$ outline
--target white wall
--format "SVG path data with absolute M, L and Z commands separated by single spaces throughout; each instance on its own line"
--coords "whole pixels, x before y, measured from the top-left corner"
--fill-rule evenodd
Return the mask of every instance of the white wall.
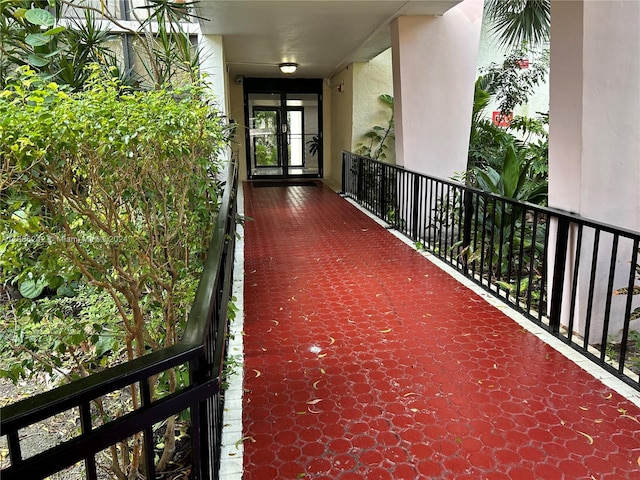
M 224 115 L 228 111 L 227 78 L 222 37 L 219 35 L 200 35 L 198 39 L 201 58 L 201 71 L 208 76 L 208 81 L 211 87 L 212 96 L 215 100 L 220 110 Z
M 549 159 L 550 163 L 549 202 L 550 206 L 577 213 L 584 217 L 636 231 L 640 230 L 640 57 L 638 47 L 640 43 L 640 1 L 610 1 L 605 2 L 552 0 L 550 99 L 550 130 Z M 597 333 L 603 324 L 604 303 L 608 292 L 608 277 L 612 237 L 603 234 L 600 243 L 596 274 L 591 339 L 596 343 L 599 339 Z M 590 287 L 589 271 L 593 249 L 583 247 L 577 296 L 578 318 L 585 318 L 587 293 Z M 626 286 L 629 274 L 630 242 L 621 242 L 612 289 Z M 624 297 L 613 297 L 610 334 L 616 334 L 623 320 Z M 582 244 L 589 245 L 594 237 L 587 232 Z M 573 329 L 583 333 L 585 324 L 578 324 Z M 569 305 L 564 303 L 565 323 Z M 570 250 L 569 257 L 576 255 Z
M 394 91 L 396 119 L 396 162 L 409 169 L 446 179 L 466 169 L 473 97 L 483 6 L 483 0 L 466 0 L 440 17 L 400 17 L 392 23 L 392 36 Z

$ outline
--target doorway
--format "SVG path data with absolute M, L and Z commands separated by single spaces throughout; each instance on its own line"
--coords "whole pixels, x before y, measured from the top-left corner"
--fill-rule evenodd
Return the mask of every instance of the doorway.
M 323 169 L 322 148 L 322 80 L 302 80 L 246 78 L 244 84 L 246 125 L 247 167 L 249 179 L 274 178 L 282 179 L 295 178 L 321 178 Z

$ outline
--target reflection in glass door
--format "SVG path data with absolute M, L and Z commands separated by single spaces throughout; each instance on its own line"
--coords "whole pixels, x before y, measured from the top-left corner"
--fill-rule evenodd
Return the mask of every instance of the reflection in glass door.
M 246 113 L 248 117 L 247 156 L 250 178 L 275 177 L 279 178 L 296 177 L 310 177 L 319 178 L 322 174 L 322 166 L 321 102 L 319 93 L 303 93 L 287 92 L 285 87 L 280 92 L 272 91 L 246 92 Z
M 281 136 L 282 126 L 280 120 L 280 106 L 279 95 L 262 94 L 251 97 L 249 127 L 251 169 L 253 175 L 283 175 L 283 167 L 284 161 L 281 149 Z
M 288 126 L 288 136 L 287 140 L 289 159 L 287 166 L 287 174 L 291 176 L 306 175 L 320 175 L 319 160 L 321 153 L 321 136 L 319 127 L 320 123 L 318 94 L 312 94 L 288 93 L 286 97 L 286 107 Z

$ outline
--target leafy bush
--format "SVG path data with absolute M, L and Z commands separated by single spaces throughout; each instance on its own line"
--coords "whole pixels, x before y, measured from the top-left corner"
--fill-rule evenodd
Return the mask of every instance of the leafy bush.
M 94 77 L 89 88 L 80 93 L 68 94 L 56 84 L 43 81 L 27 68 L 21 77 L 1 93 L 0 101 L 0 154 L 3 158 L 2 215 L 3 243 L 2 280 L 16 284 L 27 300 L 38 298 L 45 289 L 59 296 L 73 295 L 74 284 L 79 278 L 107 292 L 114 301 L 127 332 L 126 343 L 129 358 L 140 356 L 147 349 L 173 343 L 177 334 L 176 318 L 184 318 L 186 305 L 182 300 L 183 278 L 197 276 L 217 205 L 216 163 L 212 161 L 223 145 L 222 125 L 214 110 L 201 100 L 201 87 L 194 87 L 171 91 L 133 92 L 121 89 L 117 82 Z
M 4 306 L 0 376 L 15 380 L 41 370 L 56 371 L 71 379 L 111 364 L 112 359 L 132 359 L 176 342 L 187 318 L 218 207 L 218 155 L 226 142 L 222 122 L 216 111 L 204 101 L 205 85 L 143 92 L 123 88 L 118 81 L 95 72 L 88 77 L 85 90 L 75 93 L 46 79 L 24 66 L 0 94 L 0 283 L 16 289 L 24 298 Z M 122 479 L 125 466 L 141 457 L 139 441 L 111 448 L 111 470 Z M 179 372 L 170 371 L 152 387 L 152 396 L 174 391 L 181 380 Z M 165 438 L 165 451 L 158 467 L 161 471 L 171 453 L 172 440 Z M 134 409 L 140 407 L 139 393 L 132 386 L 129 399 Z M 173 435 L 173 419 L 169 419 L 167 431 Z M 97 400 L 97 409 L 104 416 L 103 404 Z

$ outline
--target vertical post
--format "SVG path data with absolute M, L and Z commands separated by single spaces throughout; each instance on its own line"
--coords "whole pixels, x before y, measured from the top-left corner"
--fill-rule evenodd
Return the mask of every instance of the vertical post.
M 84 401 L 80 406 L 80 415 L 81 431 L 84 436 L 90 433 L 92 429 L 91 413 L 90 408 L 90 404 Z M 85 458 L 85 471 L 88 480 L 97 480 L 97 471 L 95 457 L 93 454 Z
M 346 193 L 346 169 L 347 153 L 343 151 L 342 154 L 342 160 L 341 181 L 341 193 L 344 194 Z
M 200 426 L 206 417 L 203 406 L 204 402 L 190 407 L 191 437 L 192 459 L 192 472 L 195 480 L 204 480 L 208 477 L 204 473 L 204 469 L 205 465 L 203 464 L 202 453 L 206 447 L 207 442 L 202 439 L 206 434 Z M 189 362 L 190 378 L 190 385 L 195 386 L 201 383 L 201 363 L 204 357 L 199 357 L 199 359 Z
M 419 205 L 420 197 L 419 195 L 420 179 L 418 174 L 411 172 L 407 172 L 413 176 L 413 189 L 411 209 L 412 215 L 412 240 L 417 241 L 419 238 L 418 232 L 419 226 Z
M 143 452 L 145 464 L 145 470 L 146 478 L 152 479 L 155 478 L 155 469 L 154 446 L 152 425 L 148 425 L 144 430 L 143 435 Z M 147 406 L 151 404 L 151 392 L 148 378 L 144 379 L 139 382 L 141 393 L 143 406 Z
M 363 187 L 363 158 L 358 156 L 357 159 L 357 178 L 356 199 L 359 203 L 362 201 Z
M 569 225 L 569 220 L 565 218 L 558 218 L 558 225 L 556 237 L 553 277 L 553 282 L 551 292 L 549 318 L 550 322 L 549 326 L 551 333 L 558 335 L 560 328 L 562 300 L 566 265 Z
M 387 184 L 386 180 L 387 170 L 386 165 L 382 164 L 379 164 L 380 169 L 381 173 L 380 178 L 380 217 L 386 220 L 387 215 L 386 200 L 386 184 Z M 391 220 L 395 223 L 395 219 Z
M 472 222 L 473 218 L 473 196 L 472 192 L 468 190 L 464 190 L 463 197 L 464 195 L 463 202 L 463 242 L 461 250 L 462 258 L 462 262 L 465 273 L 468 273 L 468 262 L 469 254 L 468 250 L 471 245 Z

